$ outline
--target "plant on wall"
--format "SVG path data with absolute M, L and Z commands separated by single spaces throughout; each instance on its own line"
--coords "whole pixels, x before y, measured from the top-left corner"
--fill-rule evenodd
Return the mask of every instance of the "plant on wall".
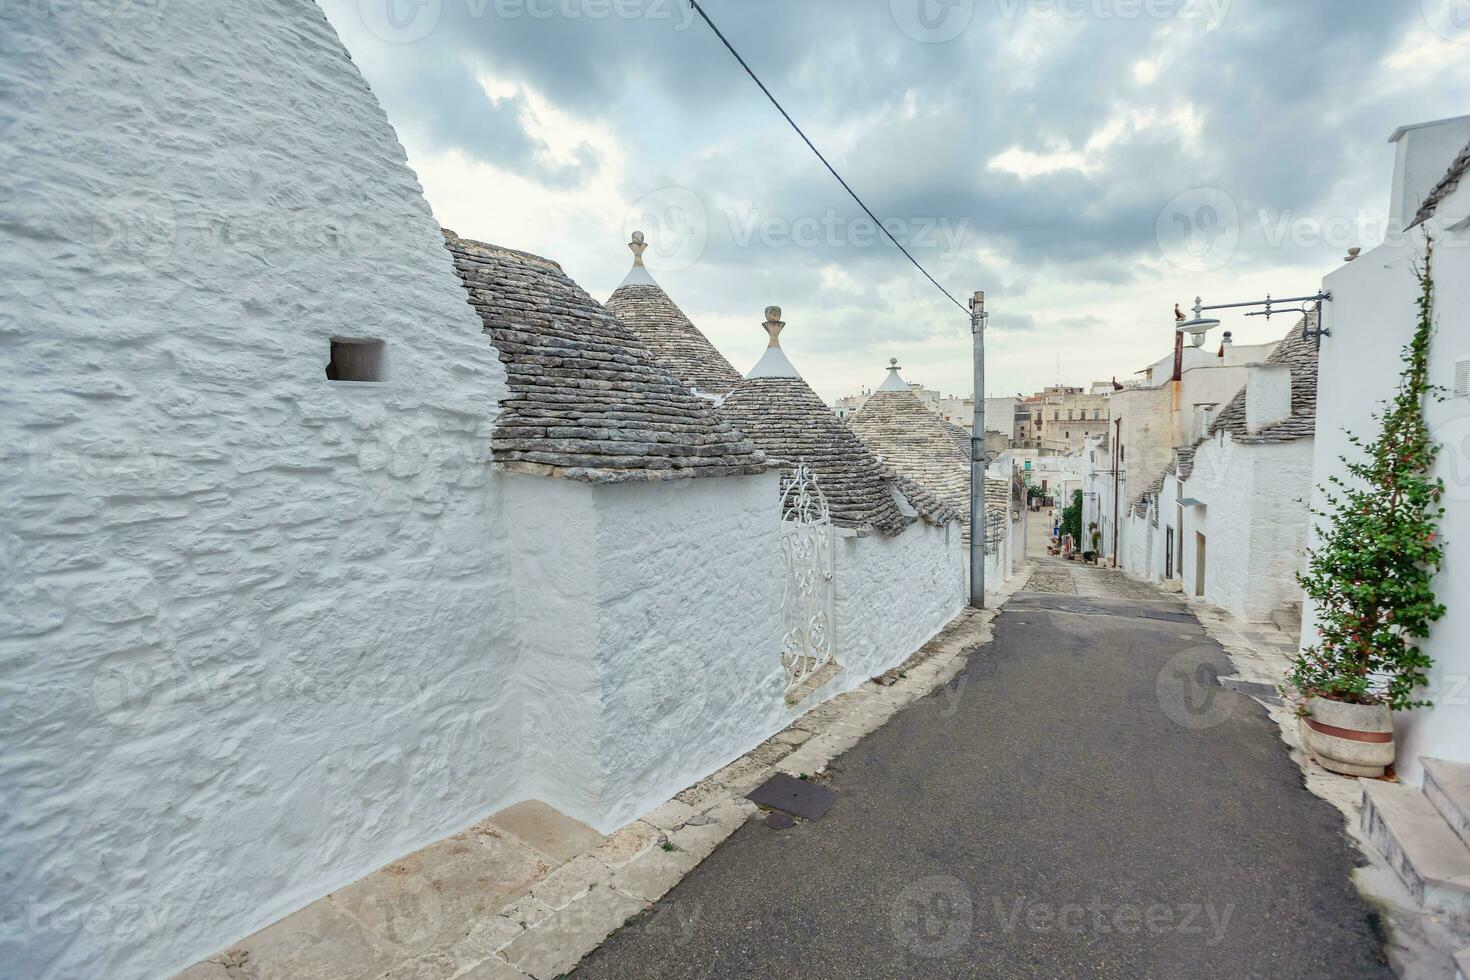
M 1416 275 L 1420 283 L 1417 329 L 1403 353 L 1404 367 L 1396 395 L 1376 417 L 1382 424 L 1380 435 L 1368 445 L 1349 433 L 1351 443 L 1362 450 L 1362 459 L 1341 458 L 1350 478 L 1329 477 L 1329 486 L 1322 488 L 1328 509 L 1312 513 L 1327 522 L 1319 545 L 1310 552 L 1306 572 L 1298 575 L 1299 582 L 1317 606 L 1319 642 L 1299 652 L 1290 674 L 1291 683 L 1304 695 L 1357 704 L 1383 704 L 1397 711 L 1431 704 L 1413 696 L 1426 682 L 1432 661 L 1417 645 L 1446 610 L 1435 598 L 1432 581 L 1444 555 L 1436 530 L 1442 514 L 1443 481 L 1430 476 L 1438 451 L 1425 422 L 1423 404 L 1434 388 L 1428 383 L 1428 356 L 1433 324 L 1432 242 Z

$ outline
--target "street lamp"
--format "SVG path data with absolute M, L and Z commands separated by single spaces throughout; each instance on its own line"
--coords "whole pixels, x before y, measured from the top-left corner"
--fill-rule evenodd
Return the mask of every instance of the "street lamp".
M 1218 319 L 1199 316 L 1197 311 L 1195 318 L 1180 322 L 1176 326 L 1177 333 L 1187 334 L 1191 345 L 1196 348 L 1202 347 L 1205 342 L 1207 332 L 1221 323 Z
M 1198 295 L 1193 308 L 1194 318 L 1179 323 L 1177 327 L 1180 332 L 1189 332 L 1197 347 L 1202 345 L 1205 331 L 1218 324 L 1218 320 L 1201 317 L 1204 310 L 1230 309 L 1248 307 L 1265 307 L 1243 314 L 1247 316 L 1265 316 L 1269 320 L 1270 316 L 1288 313 L 1303 315 L 1302 340 L 1314 340 L 1319 350 L 1322 336 L 1330 336 L 1330 329 L 1322 326 L 1323 303 L 1332 301 L 1331 291 L 1320 290 L 1313 295 L 1272 299 L 1270 293 L 1262 300 L 1210 305 L 1203 305 Z

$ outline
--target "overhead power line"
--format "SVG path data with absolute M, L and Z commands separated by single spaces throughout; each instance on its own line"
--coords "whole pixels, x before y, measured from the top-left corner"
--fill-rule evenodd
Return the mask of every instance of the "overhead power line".
M 826 168 L 876 225 L 926 278 L 957 307 L 969 317 L 971 311 L 940 284 L 890 231 L 827 160 L 779 102 L 709 16 L 697 0 L 690 0 L 691 6 L 711 29 L 741 66 Z

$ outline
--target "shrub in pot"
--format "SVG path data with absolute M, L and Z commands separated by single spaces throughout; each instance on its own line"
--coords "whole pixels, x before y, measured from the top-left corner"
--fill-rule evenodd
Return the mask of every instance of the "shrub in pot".
M 1433 391 L 1427 380 L 1432 318 L 1431 243 L 1419 276 L 1418 327 L 1403 355 L 1405 365 L 1397 394 L 1375 418 L 1382 424 L 1378 438 L 1366 445 L 1350 433 L 1349 440 L 1362 451 L 1360 458 L 1341 457 L 1348 476 L 1333 476 L 1322 490 L 1328 507 L 1313 514 L 1326 522 L 1299 581 L 1317 609 L 1317 642 L 1299 651 L 1288 679 L 1303 697 L 1300 728 L 1304 744 L 1324 767 L 1353 776 L 1379 776 L 1394 759 L 1392 712 L 1430 705 L 1414 695 L 1427 682 L 1431 661 L 1418 645 L 1446 609 L 1434 596 L 1433 578 L 1444 556 L 1435 530 L 1442 515 L 1443 482 L 1430 476 L 1437 453 L 1423 416 L 1423 401 Z

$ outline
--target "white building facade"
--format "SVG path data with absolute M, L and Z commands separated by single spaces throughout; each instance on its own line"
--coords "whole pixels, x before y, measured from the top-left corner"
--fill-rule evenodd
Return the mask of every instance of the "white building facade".
M 898 538 L 837 538 L 834 631 L 847 671 L 799 705 L 785 698 L 781 476 L 707 401 L 686 388 L 549 260 L 442 234 L 383 113 L 317 6 L 303 0 L 219 10 L 196 2 L 159 7 L 158 19 L 5 16 L 0 75 L 9 120 L 1 155 L 17 195 L 0 243 L 9 286 L 0 316 L 7 339 L 0 538 L 6 553 L 0 631 L 6 710 L 0 713 L 0 877 L 28 927 L 0 947 L 5 973 L 34 977 L 169 975 L 398 857 L 520 801 L 538 798 L 606 833 L 756 745 L 822 699 L 901 661 L 953 617 L 965 595 L 957 524 L 921 521 Z M 137 124 L 141 106 L 169 106 L 169 131 Z M 597 372 L 572 362 L 595 352 Z
M 1437 597 L 1448 609 L 1422 646 L 1434 662 L 1426 695 L 1436 706 L 1396 715 L 1397 773 L 1410 785 L 1422 782 L 1422 757 L 1470 764 L 1470 645 L 1470 568 L 1460 558 L 1470 546 L 1470 176 L 1470 117 L 1402 129 L 1393 136 L 1397 151 L 1390 217 L 1391 227 L 1415 226 L 1324 276 L 1323 285 L 1334 297 L 1324 311 L 1324 325 L 1331 331 L 1321 348 L 1312 500 L 1315 507 L 1324 507 L 1320 488 L 1332 476 L 1346 477 L 1340 458 L 1357 452 L 1347 440 L 1350 432 L 1369 440 L 1377 433 L 1372 415 L 1396 390 L 1402 366 L 1401 352 L 1415 328 L 1420 287 L 1412 270 L 1423 261 L 1427 234 L 1434 237 L 1433 273 L 1435 330 L 1429 353 L 1429 380 L 1445 397 L 1426 399 L 1425 417 L 1440 448 L 1435 473 L 1446 485 L 1440 530 L 1448 555 L 1433 583 Z M 1308 602 L 1303 623 L 1303 643 L 1315 638 L 1315 611 Z

